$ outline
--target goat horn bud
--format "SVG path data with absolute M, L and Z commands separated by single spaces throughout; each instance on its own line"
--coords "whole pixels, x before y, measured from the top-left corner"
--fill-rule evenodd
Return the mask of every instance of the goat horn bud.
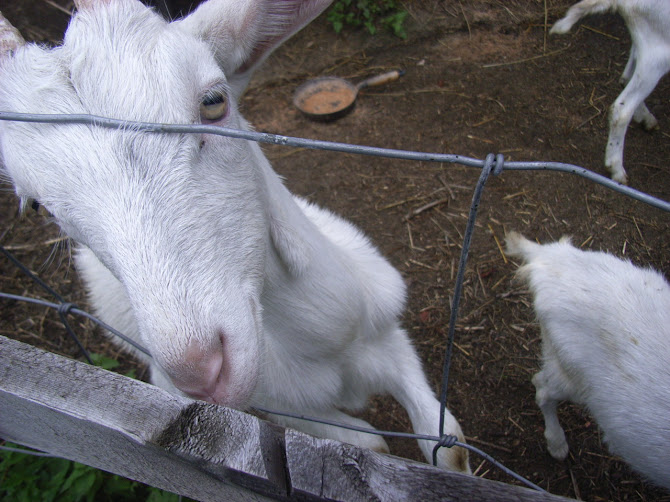
M 13 52 L 18 48 L 24 45 L 25 41 L 19 32 L 0 12 L 0 60 Z

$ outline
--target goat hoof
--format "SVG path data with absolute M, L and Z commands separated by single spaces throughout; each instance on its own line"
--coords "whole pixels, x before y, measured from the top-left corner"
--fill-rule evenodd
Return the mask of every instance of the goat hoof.
M 366 434 L 362 439 L 363 440 L 356 443 L 354 443 L 358 446 L 363 447 L 369 449 L 378 453 L 386 454 L 390 454 L 390 450 L 386 442 L 383 437 L 376 435 L 370 435 Z
M 383 442 L 379 445 L 370 449 L 378 453 L 386 454 L 390 454 L 390 450 L 388 446 L 385 441 L 381 441 Z
M 565 19 L 561 19 L 552 26 L 549 33 L 553 35 L 558 34 L 565 34 L 569 32 L 572 27 L 573 23 Z
M 613 180 L 620 183 L 624 185 L 628 185 L 628 180 L 627 176 L 624 172 L 623 174 L 613 174 L 612 177 Z
M 548 443 L 547 448 L 551 456 L 555 459 L 561 461 L 565 460 L 568 454 L 569 448 L 567 442 L 563 440 L 563 442 L 553 445 Z
M 657 120 L 653 119 L 654 120 L 642 120 L 641 125 L 645 131 L 649 132 L 660 129 L 660 127 Z
M 437 467 L 447 470 L 468 474 L 472 474 L 470 467 L 468 450 L 458 446 L 454 446 L 451 448 L 439 448 L 437 456 Z

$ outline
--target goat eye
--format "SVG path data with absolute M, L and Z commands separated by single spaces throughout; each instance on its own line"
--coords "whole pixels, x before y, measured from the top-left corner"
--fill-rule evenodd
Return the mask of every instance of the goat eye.
M 200 106 L 200 110 L 201 118 L 207 121 L 217 121 L 226 115 L 228 108 L 228 102 L 226 96 L 219 92 L 215 93 L 209 94 L 202 99 Z

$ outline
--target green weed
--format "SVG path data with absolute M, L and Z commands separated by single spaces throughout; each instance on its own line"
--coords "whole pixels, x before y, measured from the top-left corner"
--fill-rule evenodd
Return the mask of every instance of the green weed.
M 327 14 L 327 20 L 332 26 L 336 33 L 340 33 L 345 25 L 356 27 L 365 27 L 372 36 L 378 31 L 378 26 L 388 29 L 395 35 L 403 39 L 408 38 L 404 25 L 405 20 L 408 14 L 397 0 L 337 0 Z
M 156 502 L 178 502 L 178 495 L 167 492 L 102 471 L 82 464 L 59 458 L 36 456 L 12 451 L 0 450 L 0 500 L 11 502 L 94 502 L 135 502 L 139 501 Z M 8 447 L 22 448 L 7 442 Z
M 59 458 L 38 456 L 0 449 L 0 499 L 4 502 L 133 502 L 143 501 L 150 502 L 178 502 L 180 499 L 178 495 L 161 490 L 75 462 Z M 107 370 L 115 370 L 119 365 L 119 361 L 100 354 L 91 353 L 91 358 L 95 365 Z M 134 379 L 134 369 L 125 374 Z M 7 442 L 6 447 L 23 448 Z

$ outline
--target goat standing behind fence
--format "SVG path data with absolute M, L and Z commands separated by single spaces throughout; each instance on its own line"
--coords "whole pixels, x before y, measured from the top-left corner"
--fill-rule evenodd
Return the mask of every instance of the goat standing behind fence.
M 152 382 L 174 392 L 237 408 L 256 406 L 294 411 L 356 425 L 368 425 L 338 410 L 363 407 L 370 393 L 390 392 L 407 410 L 416 433 L 438 435 L 440 406 L 429 386 L 415 352 L 398 320 L 404 306 L 406 288 L 399 274 L 353 225 L 288 193 L 255 142 L 205 135 L 164 135 L 90 127 L 3 122 L 0 126 L 0 144 L 4 168 L 22 201 L 38 200 L 79 245 L 76 261 L 99 316 L 151 350 Z M 255 1 L 209 0 L 185 19 L 169 23 L 135 0 L 81 0 L 60 48 L 50 50 L 25 43 L 4 19 L 0 25 L 0 109 L 36 113 L 83 113 L 163 123 L 209 123 L 244 129 L 249 127 L 235 105 L 253 71 L 272 50 L 326 8 L 331 1 Z M 276 421 L 316 434 L 384 451 L 387 444 L 377 436 L 276 416 Z M 469 473 L 465 449 L 440 449 L 437 465 Z M 464 440 L 458 424 L 448 411 L 445 432 Z M 418 441 L 430 460 L 434 443 Z
M 620 81 L 626 85 L 624 91 L 617 97 L 610 109 L 610 128 L 605 157 L 605 165 L 610 171 L 613 179 L 622 183 L 627 183 L 627 176 L 623 164 L 623 155 L 625 134 L 631 120 L 641 123 L 646 130 L 652 130 L 658 126 L 658 122 L 645 105 L 644 101 L 654 89 L 659 81 L 670 69 L 670 3 L 666 0 L 583 0 L 570 8 L 564 17 L 553 25 L 551 33 L 561 34 L 567 33 L 580 18 L 590 14 L 611 11 L 619 13 L 624 19 L 631 35 L 632 43 L 629 59 Z

